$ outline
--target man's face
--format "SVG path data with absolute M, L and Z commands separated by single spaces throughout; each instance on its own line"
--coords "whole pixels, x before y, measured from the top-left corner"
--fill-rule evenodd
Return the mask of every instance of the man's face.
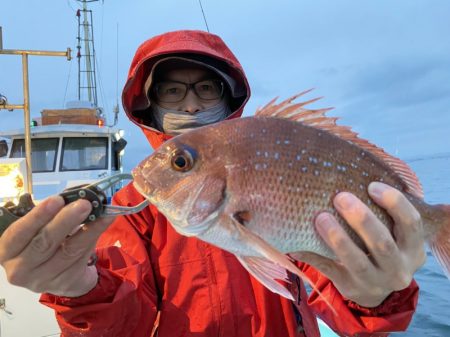
M 215 73 L 207 69 L 194 67 L 196 68 L 187 68 L 175 69 L 166 71 L 154 85 L 155 90 L 160 91 L 154 98 L 159 106 L 168 109 L 179 111 L 183 111 L 190 114 L 194 114 L 201 111 L 216 105 L 220 102 L 223 97 L 223 84 Z M 181 91 L 181 98 L 185 91 L 185 96 L 180 101 L 172 102 L 174 95 L 178 95 Z M 161 95 L 161 99 L 158 99 L 158 95 Z M 162 98 L 168 96 L 168 100 Z

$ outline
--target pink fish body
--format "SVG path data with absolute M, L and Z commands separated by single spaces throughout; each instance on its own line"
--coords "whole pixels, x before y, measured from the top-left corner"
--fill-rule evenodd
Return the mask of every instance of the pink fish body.
M 336 119 L 325 116 L 326 110 L 304 110 L 304 104 L 292 104 L 294 97 L 277 105 L 273 101 L 253 117 L 230 120 L 204 127 L 176 137 L 168 141 L 135 168 L 133 173 L 135 187 L 166 216 L 175 229 L 182 235 L 193 236 L 233 253 L 250 273 L 271 290 L 291 299 L 291 294 L 277 280 L 287 280 L 287 271 L 303 276 L 286 253 L 308 251 L 332 258 L 332 252 L 317 233 L 313 224 L 318 212 L 327 211 L 335 215 L 352 238 L 361 248 L 365 249 L 361 240 L 337 213 L 332 204 L 333 197 L 340 191 L 348 191 L 359 197 L 391 229 L 392 220 L 385 211 L 372 202 L 367 192 L 368 184 L 373 181 L 381 181 L 403 191 L 422 216 L 425 236 L 433 252 L 450 278 L 450 207 L 446 205 L 429 205 L 424 202 L 422 189 L 415 175 L 406 164 L 359 137 L 348 128 L 334 124 Z

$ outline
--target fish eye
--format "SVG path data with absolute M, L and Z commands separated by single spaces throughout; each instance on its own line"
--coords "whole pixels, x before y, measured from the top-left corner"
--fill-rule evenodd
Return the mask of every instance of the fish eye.
M 173 169 L 180 172 L 184 172 L 188 171 L 193 167 L 195 159 L 195 152 L 191 149 L 181 149 L 174 152 L 171 159 L 171 165 Z

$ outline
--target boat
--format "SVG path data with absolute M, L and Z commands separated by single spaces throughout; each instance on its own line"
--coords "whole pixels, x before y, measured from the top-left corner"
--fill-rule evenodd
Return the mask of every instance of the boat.
M 92 117 L 96 116 L 95 109 L 88 108 L 64 111 L 50 110 L 43 115 L 50 114 L 58 123 L 33 126 L 31 130 L 33 196 L 35 203 L 51 195 L 57 194 L 70 187 L 91 183 L 103 178 L 122 172 L 122 163 L 123 149 L 126 143 L 121 130 L 116 128 L 105 126 L 94 118 L 92 124 L 83 123 L 67 124 L 63 118 L 79 110 Z M 39 295 L 23 288 L 14 286 L 8 283 L 4 270 L 0 270 L 0 307 L 3 311 L 0 317 L 1 328 L 5 335 L 13 337 L 26 336 L 54 336 L 59 335 L 59 329 L 53 311 L 39 303 Z M 0 158 L 0 181 L 4 182 L 0 191 L 0 198 L 4 202 L 11 201 L 16 203 L 19 196 L 27 191 L 24 157 L 24 130 L 12 130 L 0 133 L 4 141 L 0 151 L 5 154 L 4 159 Z M 120 186 L 116 185 L 106 193 L 109 198 Z M 77 117 L 69 117 L 77 122 Z
M 126 142 L 120 129 L 104 125 L 104 120 L 99 118 L 95 108 L 70 108 L 58 110 L 42 110 L 42 125 L 35 124 L 31 129 L 32 169 L 32 192 L 34 200 L 41 200 L 51 195 L 57 194 L 68 188 L 84 184 L 88 184 L 103 178 L 122 172 L 122 159 Z M 28 192 L 27 188 L 25 168 L 25 144 L 24 129 L 0 132 L 0 152 L 4 154 L 4 158 L 0 158 L 0 179 L 7 188 L 0 189 L 0 202 L 4 203 L 8 201 L 17 202 L 19 195 Z M 119 186 L 108 192 L 108 197 L 112 195 Z
M 71 187 L 92 183 L 106 177 L 122 172 L 122 158 L 126 142 L 120 129 L 104 125 L 104 120 L 100 118 L 97 109 L 78 105 L 78 107 L 59 110 L 42 110 L 42 125 L 34 125 L 31 129 L 33 199 L 37 202 L 51 195 L 57 194 Z M 8 283 L 4 269 L 0 270 L 0 307 L 3 311 L 0 317 L 1 329 L 9 336 L 55 336 L 60 334 L 53 311 L 39 303 L 39 295 L 26 289 L 14 286 Z M 18 197 L 27 191 L 24 136 L 24 129 L 1 132 L 0 154 L 5 155 L 0 160 L 0 179 L 3 183 L 0 192 L 0 201 L 17 203 Z M 120 183 L 105 191 L 109 199 L 120 186 Z
M 25 126 L 21 129 L 0 131 L 0 207 L 9 203 L 17 205 L 22 194 L 30 193 L 35 204 L 49 196 L 61 193 L 65 190 L 73 187 L 92 183 L 123 172 L 122 162 L 126 143 L 123 130 L 116 127 L 118 110 L 117 103 L 114 112 L 114 123 L 108 124 L 103 108 L 98 106 L 96 90 L 95 53 L 92 25 L 92 11 L 87 9 L 87 3 L 93 0 L 79 0 L 82 6 L 76 13 L 78 20 L 77 54 L 78 64 L 78 99 L 67 103 L 63 109 L 42 109 L 40 118 L 30 119 L 27 103 L 28 85 L 24 79 L 24 105 L 9 105 L 6 98 L 0 95 L 0 108 L 13 109 L 22 108 L 25 112 Z M 55 318 L 54 311 L 39 303 L 40 294 L 12 285 L 8 282 L 4 269 L 0 267 L 0 336 L 24 337 L 60 336 L 60 330 Z M 52 52 L 4 50 L 0 42 L 0 53 L 31 55 L 66 56 L 70 61 L 70 48 L 67 53 Z M 121 182 L 104 191 L 108 201 L 121 186 Z M 28 73 L 28 65 L 24 63 L 23 71 Z

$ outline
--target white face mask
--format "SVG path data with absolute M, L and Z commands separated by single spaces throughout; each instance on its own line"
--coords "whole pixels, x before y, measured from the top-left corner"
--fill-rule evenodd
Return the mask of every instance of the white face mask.
M 151 106 L 156 128 L 165 133 L 172 135 L 176 135 L 185 133 L 199 127 L 218 122 L 225 119 L 230 113 L 230 108 L 226 100 L 221 100 L 217 105 L 198 112 L 194 114 L 190 114 L 186 112 L 163 108 L 152 102 Z

